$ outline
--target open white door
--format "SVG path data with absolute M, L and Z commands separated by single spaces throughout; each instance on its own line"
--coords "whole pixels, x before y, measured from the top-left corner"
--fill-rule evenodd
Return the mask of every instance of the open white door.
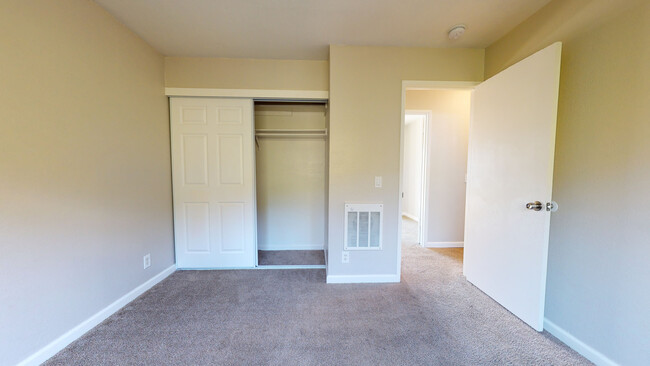
M 253 134 L 253 102 L 249 99 L 187 98 L 170 98 L 170 109 L 175 243 L 176 260 L 178 268 L 243 268 L 255 266 L 255 204 Z
M 464 261 L 464 274 L 468 280 L 536 330 L 543 331 L 543 324 L 550 216 L 545 206 L 551 200 L 561 52 L 561 43 L 555 43 L 496 75 L 478 86 L 473 92 L 472 115 L 470 123 Z M 526 203 L 539 201 L 543 204 L 540 211 L 527 209 Z

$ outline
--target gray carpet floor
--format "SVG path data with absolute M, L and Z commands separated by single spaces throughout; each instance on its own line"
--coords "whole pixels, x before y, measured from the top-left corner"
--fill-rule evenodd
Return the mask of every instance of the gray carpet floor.
M 325 265 L 324 250 L 294 250 L 272 251 L 264 251 L 260 250 L 258 253 L 258 264 L 261 265 Z
M 530 328 L 465 280 L 461 275 L 462 267 L 457 250 L 433 251 L 409 244 L 406 237 L 403 252 L 402 282 L 398 284 L 325 284 L 325 270 L 315 269 L 204 271 L 178 271 L 131 303 L 48 361 L 45 365 L 589 365 L 589 362 L 547 333 L 539 333 Z

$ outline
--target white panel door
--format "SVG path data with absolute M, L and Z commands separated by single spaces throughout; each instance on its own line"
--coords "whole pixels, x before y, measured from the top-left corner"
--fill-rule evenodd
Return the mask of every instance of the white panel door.
M 176 261 L 179 268 L 239 268 L 254 267 L 256 255 L 255 240 L 255 204 L 253 130 L 253 101 L 248 99 L 186 98 L 170 98 L 175 244 Z
M 467 279 L 529 325 L 539 331 L 543 330 L 543 323 L 550 214 L 545 208 L 537 212 L 526 208 L 528 202 L 540 201 L 544 205 L 551 200 L 558 96 L 561 50 L 561 43 L 556 43 L 514 65 L 479 85 L 473 93 L 472 116 L 470 123 L 464 261 L 464 273 Z

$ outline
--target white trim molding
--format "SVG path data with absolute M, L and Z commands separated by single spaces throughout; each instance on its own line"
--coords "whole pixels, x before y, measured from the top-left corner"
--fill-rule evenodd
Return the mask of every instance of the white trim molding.
M 233 97 L 242 98 L 265 99 L 281 99 L 304 100 L 329 100 L 329 92 L 322 90 L 278 90 L 256 89 L 222 89 L 200 88 L 173 88 L 169 87 L 164 89 L 167 96 L 184 97 Z
M 427 242 L 425 245 L 426 248 L 463 248 L 464 246 L 464 242 Z
M 551 321 L 547 318 L 544 318 L 544 329 L 564 343 L 598 366 L 619 366 L 619 364 L 609 358 L 585 343 Z
M 327 275 L 327 280 L 325 281 L 329 284 L 362 283 L 396 283 L 400 282 L 400 276 L 395 274 L 389 274 L 385 275 Z
M 176 265 L 174 264 L 156 275 L 112 303 L 54 340 L 47 345 L 31 355 L 18 364 L 18 366 L 39 365 L 47 360 L 63 349 L 77 339 L 125 306 L 133 300 L 157 284 L 176 271 Z

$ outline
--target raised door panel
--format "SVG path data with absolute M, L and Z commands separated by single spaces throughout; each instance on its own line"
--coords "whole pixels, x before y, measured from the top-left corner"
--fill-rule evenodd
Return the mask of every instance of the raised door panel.
M 218 107 L 216 117 L 217 115 L 217 123 L 221 125 L 242 125 L 244 117 L 243 112 L 243 107 Z
M 195 253 L 199 252 L 208 253 L 210 252 L 210 222 L 209 203 L 205 202 L 184 203 L 184 215 L 185 247 L 187 252 Z
M 180 123 L 186 125 L 190 125 L 194 124 L 205 125 L 207 124 L 207 105 L 199 105 L 197 106 L 182 106 L 180 109 L 181 115 L 181 119 Z
M 181 152 L 182 156 L 181 159 L 183 167 L 183 185 L 208 185 L 208 139 L 207 134 L 200 135 L 192 134 L 183 134 L 181 138 Z
M 247 225 L 246 226 L 245 204 L 238 202 L 233 203 L 222 203 L 218 204 L 220 218 L 219 223 L 220 229 L 219 246 L 221 252 L 238 253 L 243 253 L 245 250 L 246 234 L 245 230 Z
M 217 139 L 218 143 L 218 163 L 219 183 L 223 185 L 242 185 L 244 182 L 244 160 L 243 135 L 219 135 Z

